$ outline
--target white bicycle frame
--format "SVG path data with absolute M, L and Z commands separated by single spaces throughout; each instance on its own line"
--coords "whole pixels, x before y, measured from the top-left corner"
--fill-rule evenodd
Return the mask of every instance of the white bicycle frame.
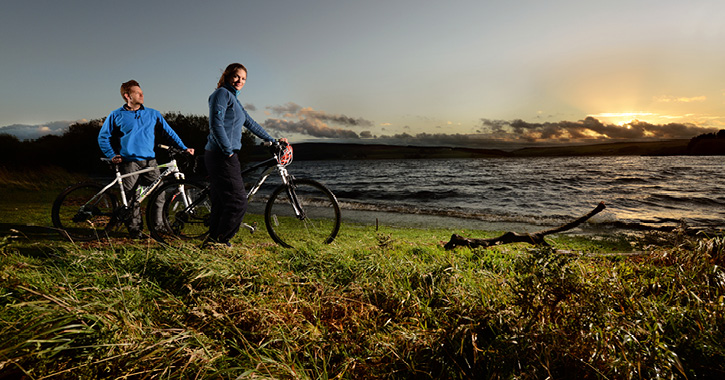
M 117 165 L 115 168 L 116 174 L 116 178 L 95 195 L 85 204 L 81 206 L 81 210 L 89 204 L 95 203 L 97 199 L 109 189 L 117 184 L 119 188 L 123 206 L 128 207 L 129 205 L 123 186 L 122 180 L 131 176 L 137 175 L 153 171 L 157 169 L 165 169 L 154 182 L 150 185 L 141 189 L 136 198 L 136 202 L 140 203 L 159 186 L 164 177 L 174 174 L 176 179 L 185 179 L 184 175 L 179 169 L 176 160 L 174 159 L 167 163 L 124 174 L 121 173 Z M 182 187 L 183 192 L 183 184 Z
M 277 163 L 276 167 L 271 166 L 265 170 L 255 184 L 250 190 L 247 195 L 247 200 L 252 201 L 254 196 L 261 187 L 266 180 L 272 173 L 272 172 L 277 171 L 281 178 L 284 185 L 287 185 L 289 182 L 289 175 L 285 167 Z

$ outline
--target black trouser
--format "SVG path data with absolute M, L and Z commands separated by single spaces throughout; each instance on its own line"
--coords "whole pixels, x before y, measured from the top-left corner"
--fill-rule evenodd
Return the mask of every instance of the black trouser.
M 210 189 L 211 207 L 209 236 L 211 240 L 224 243 L 230 241 L 238 231 L 247 208 L 247 197 L 241 173 L 241 167 L 236 153 L 230 157 L 220 152 L 206 151 L 205 156 L 205 163 L 210 180 Z

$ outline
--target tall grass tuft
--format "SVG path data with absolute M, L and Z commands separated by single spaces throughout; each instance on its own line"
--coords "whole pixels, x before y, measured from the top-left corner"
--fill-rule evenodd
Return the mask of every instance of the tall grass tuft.
M 41 256 L 31 243 L 5 239 L 0 249 L 0 378 L 67 379 L 125 378 L 342 379 L 592 378 L 597 379 L 681 378 L 718 378 L 725 375 L 725 273 L 722 268 L 723 241 L 721 237 L 682 238 L 675 244 L 650 244 L 643 255 L 618 257 L 596 255 L 608 249 L 622 249 L 569 237 L 551 242 L 582 254 L 565 254 L 553 249 L 511 245 L 482 250 L 444 251 L 440 243 L 451 231 L 382 228 L 348 225 L 332 245 L 309 245 L 293 251 L 274 246 L 265 234 L 240 236 L 233 250 L 199 250 L 194 242 L 168 249 L 149 241 L 112 240 L 78 244 L 52 242 Z

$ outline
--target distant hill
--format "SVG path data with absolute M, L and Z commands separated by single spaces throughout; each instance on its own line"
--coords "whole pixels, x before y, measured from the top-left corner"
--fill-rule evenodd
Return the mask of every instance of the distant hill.
M 501 150 L 441 147 L 402 146 L 375 144 L 348 144 L 326 143 L 302 143 L 293 145 L 295 158 L 303 160 L 321 160 L 330 159 L 335 160 L 358 159 L 413 159 L 436 158 L 470 158 L 493 157 L 509 157 L 512 153 Z
M 627 156 L 625 155 L 649 156 L 687 155 L 689 139 L 680 139 L 676 140 L 672 140 L 652 142 L 624 142 L 584 145 L 565 146 L 553 147 L 536 147 L 524 148 L 513 151 L 514 156 L 521 157 L 550 156 Z
M 655 142 L 629 142 L 582 145 L 523 148 L 511 151 L 506 151 L 498 149 L 488 149 L 441 147 L 405 146 L 374 144 L 326 143 L 305 143 L 293 144 L 295 160 L 362 160 L 385 159 L 470 158 L 519 157 L 574 156 L 671 155 L 688 155 L 687 147 L 690 140 L 683 139 Z M 253 155 L 253 159 L 265 157 L 264 149 L 257 147 Z

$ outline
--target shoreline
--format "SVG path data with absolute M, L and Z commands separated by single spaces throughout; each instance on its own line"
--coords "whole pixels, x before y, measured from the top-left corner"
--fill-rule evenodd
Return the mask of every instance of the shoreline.
M 557 227 L 564 224 L 542 224 L 507 221 L 489 221 L 471 218 L 420 213 L 409 213 L 386 211 L 358 210 L 342 209 L 342 222 L 362 225 L 425 229 L 471 230 L 496 233 L 501 232 L 534 233 Z M 684 227 L 683 231 L 688 235 L 695 235 L 699 233 L 706 233 L 712 235 L 722 235 L 725 230 L 725 226 L 705 226 L 667 225 L 657 226 L 617 221 L 611 222 L 591 222 L 585 221 L 579 226 L 556 234 L 587 236 L 598 236 L 627 235 L 651 232 L 672 232 Z M 572 217 L 571 221 L 577 219 Z
M 517 222 L 494 222 L 475 219 L 450 216 L 436 215 L 421 213 L 407 213 L 388 211 L 354 210 L 349 209 L 342 209 L 342 222 L 373 226 L 380 225 L 391 227 L 398 227 L 428 229 L 463 229 L 476 230 L 490 232 L 506 231 L 527 232 L 534 232 L 548 227 L 537 225 L 531 223 Z

